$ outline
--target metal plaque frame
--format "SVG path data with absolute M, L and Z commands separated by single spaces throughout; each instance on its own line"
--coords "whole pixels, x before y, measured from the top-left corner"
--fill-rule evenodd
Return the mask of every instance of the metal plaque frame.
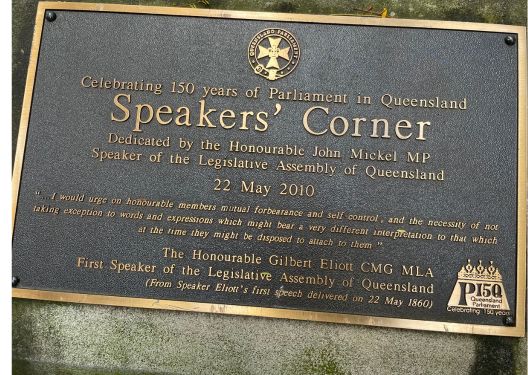
M 517 241 L 516 320 L 515 326 L 495 326 L 419 320 L 285 309 L 177 301 L 74 293 L 66 292 L 13 288 L 12 293 L 15 298 L 146 308 L 196 312 L 203 312 L 304 320 L 424 330 L 476 334 L 510 336 L 525 336 L 526 279 L 526 108 L 527 73 L 526 62 L 526 31 L 524 27 L 500 25 L 422 20 L 387 19 L 353 17 L 263 13 L 256 12 L 212 10 L 83 3 L 41 2 L 38 7 L 24 98 L 12 183 L 13 200 L 12 205 L 12 228 L 14 232 L 16 210 L 25 152 L 26 140 L 31 113 L 33 94 L 46 10 L 59 10 L 125 13 L 251 20 L 323 24 L 360 25 L 381 27 L 459 30 L 492 33 L 510 33 L 516 35 L 518 46 L 518 130 Z

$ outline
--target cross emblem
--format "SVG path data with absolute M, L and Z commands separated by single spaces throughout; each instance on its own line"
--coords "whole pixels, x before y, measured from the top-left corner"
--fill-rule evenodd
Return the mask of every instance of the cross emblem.
M 286 61 L 290 61 L 289 53 L 290 51 L 290 47 L 282 48 L 282 50 L 279 46 L 281 42 L 282 38 L 278 37 L 267 37 L 269 47 L 265 47 L 261 45 L 258 45 L 259 52 L 257 58 L 258 59 L 269 57 L 269 60 L 266 66 L 267 69 L 271 68 L 280 69 L 278 58 L 286 59 Z
M 249 62 L 255 74 L 257 74 L 271 81 L 279 79 L 288 75 L 295 69 L 298 64 L 300 55 L 300 50 L 298 42 L 292 34 L 285 29 L 271 28 L 262 30 L 253 37 L 249 44 L 248 51 L 248 56 Z

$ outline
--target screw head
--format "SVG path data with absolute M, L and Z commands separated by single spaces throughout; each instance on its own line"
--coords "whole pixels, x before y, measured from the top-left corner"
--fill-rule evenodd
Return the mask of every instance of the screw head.
M 505 318 L 504 316 L 503 323 L 506 326 L 512 327 L 510 326 L 515 326 L 515 318 L 514 320 L 513 316 L 506 316 Z
M 516 41 L 515 37 L 514 37 L 510 35 L 509 35 L 507 36 L 506 36 L 504 40 L 507 45 L 509 46 L 513 46 L 516 42 Z
M 12 278 L 12 287 L 16 287 L 19 284 L 20 280 L 18 277 L 14 276 Z
M 50 22 L 52 22 L 56 20 L 57 16 L 55 12 L 51 11 L 46 11 L 45 16 L 46 20 Z

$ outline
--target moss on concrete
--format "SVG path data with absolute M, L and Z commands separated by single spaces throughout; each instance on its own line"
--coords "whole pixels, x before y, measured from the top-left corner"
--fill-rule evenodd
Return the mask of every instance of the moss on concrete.
M 13 300 L 13 355 L 16 360 L 15 367 L 42 366 L 79 370 L 83 368 L 91 375 L 93 371 L 184 374 L 287 375 L 332 374 L 336 375 L 373 373 L 390 375 L 415 372 L 418 368 L 433 370 L 435 374 L 469 374 L 476 359 L 476 336 L 447 334 L 287 320 L 167 311 L 56 303 L 40 301 Z M 505 368 L 514 368 L 510 362 Z
M 93 375 L 154 375 L 160 373 L 152 372 L 144 372 L 130 371 L 123 369 L 108 370 L 102 369 L 94 369 L 79 367 L 66 366 L 55 363 L 44 363 L 32 361 L 18 360 L 14 359 L 12 363 L 13 371 L 13 375 Z
M 310 347 L 303 350 L 303 355 L 300 359 L 298 367 L 298 371 L 299 375 L 346 375 L 351 373 L 344 370 L 341 365 L 337 355 L 338 349 L 331 344 L 323 344 L 318 348 L 314 347 Z
M 484 336 L 486 337 L 478 337 L 477 342 L 477 360 L 474 365 L 470 375 L 492 374 L 497 375 L 526 374 L 527 369 L 526 365 L 527 357 L 527 352 L 526 339 L 521 339 L 502 337 Z

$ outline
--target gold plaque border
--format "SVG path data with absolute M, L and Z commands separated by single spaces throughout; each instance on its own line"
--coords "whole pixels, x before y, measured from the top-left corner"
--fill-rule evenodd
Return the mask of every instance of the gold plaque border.
M 15 217 L 29 121 L 45 11 L 56 10 L 110 12 L 181 16 L 290 22 L 415 28 L 491 32 L 516 34 L 518 46 L 518 157 L 518 201 L 516 307 L 515 315 L 516 323 L 515 327 L 506 327 L 379 317 L 347 314 L 271 308 L 149 299 L 12 288 L 13 298 L 33 299 L 73 303 L 92 304 L 194 312 L 204 312 L 234 315 L 253 316 L 363 325 L 432 331 L 488 335 L 524 337 L 526 328 L 526 138 L 527 103 L 526 27 L 516 26 L 442 21 L 391 19 L 295 14 L 282 14 L 262 12 L 233 11 L 106 4 L 82 3 L 40 2 L 37 11 L 23 103 L 12 181 L 12 232 L 14 232 Z

